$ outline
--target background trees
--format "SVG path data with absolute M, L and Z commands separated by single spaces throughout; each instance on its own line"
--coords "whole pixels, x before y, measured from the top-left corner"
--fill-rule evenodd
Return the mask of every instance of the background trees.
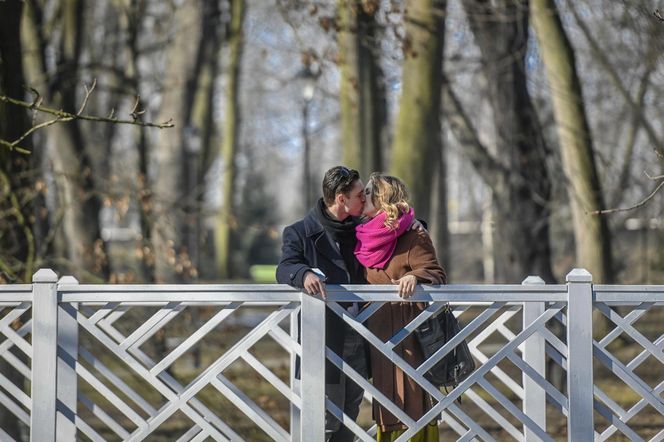
M 326 2 L 297 0 L 0 0 L 0 283 L 29 282 L 36 268 L 49 267 L 87 282 L 272 281 L 283 226 L 304 215 L 326 169 L 341 163 L 358 168 L 364 176 L 374 170 L 390 171 L 407 180 L 418 215 L 427 219 L 440 257 L 453 282 L 495 281 L 518 283 L 531 273 L 553 282 L 577 265 L 590 269 L 596 282 L 657 283 L 664 282 L 664 171 L 664 58 L 664 19 L 653 12 L 662 2 L 586 0 L 341 0 Z M 18 434 L 11 416 L 0 428 Z M 166 345 L 162 335 L 154 339 L 157 347 Z
M 640 2 L 560 1 L 413 1 L 343 0 L 326 3 L 292 0 L 80 1 L 32 0 L 1 2 L 0 95 L 33 103 L 38 91 L 41 104 L 70 112 L 124 118 L 137 123 L 175 121 L 175 128 L 165 129 L 74 120 L 35 131 L 19 143 L 29 154 L 7 146 L 48 117 L 35 110 L 0 101 L 1 167 L 0 268 L 3 281 L 28 280 L 35 267 L 48 266 L 86 281 L 180 281 L 249 278 L 253 264 L 273 264 L 278 258 L 281 227 L 303 215 L 326 169 L 341 162 L 360 169 L 364 175 L 374 170 L 391 171 L 408 181 L 417 213 L 428 220 L 441 258 L 449 267 L 453 281 L 494 280 L 517 283 L 531 273 L 553 282 L 575 265 L 589 268 L 597 281 L 657 282 L 663 280 L 661 191 L 637 210 L 597 216 L 596 210 L 634 206 L 662 183 L 662 99 L 664 79 L 661 75 L 663 22 Z

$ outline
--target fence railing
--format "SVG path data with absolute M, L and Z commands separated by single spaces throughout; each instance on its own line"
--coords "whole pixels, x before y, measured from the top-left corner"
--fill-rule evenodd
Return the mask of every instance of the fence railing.
M 323 441 L 326 410 L 355 433 L 358 440 L 373 440 L 377 431 L 365 404 L 356 423 L 325 397 L 324 371 L 326 358 L 365 390 L 365 400 L 376 400 L 409 427 L 398 440 L 406 440 L 436 419 L 445 440 L 607 440 L 618 435 L 633 440 L 664 441 L 664 286 L 595 286 L 585 270 L 572 270 L 565 285 L 545 285 L 539 278 L 529 277 L 520 285 L 475 285 L 419 286 L 415 295 L 405 301 L 396 296 L 394 286 L 330 286 L 326 303 L 284 285 L 84 285 L 69 277 L 58 278 L 50 269 L 35 273 L 32 285 L 0 285 L 0 357 L 0 405 L 4 413 L 13 415 L 19 429 L 0 428 L 1 441 L 30 437 L 31 441 L 118 440 L 278 440 Z M 434 407 L 420 419 L 414 420 L 324 344 L 326 306 L 360 335 L 369 345 L 395 363 L 431 396 Z M 410 366 L 395 349 L 413 330 L 449 303 L 462 324 L 461 334 L 418 367 Z M 444 392 L 429 383 L 423 374 L 462 339 L 467 339 L 478 369 L 455 388 Z M 378 339 L 367 326 L 367 320 L 388 302 L 427 302 L 429 306 L 415 319 L 387 340 Z M 355 316 L 344 309 L 339 302 L 370 302 Z M 295 380 L 295 357 L 301 357 L 301 381 Z

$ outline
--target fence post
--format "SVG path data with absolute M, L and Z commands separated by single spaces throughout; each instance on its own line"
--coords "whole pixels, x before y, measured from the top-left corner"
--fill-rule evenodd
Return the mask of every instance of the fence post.
M 325 303 L 321 300 L 303 293 L 301 294 L 302 310 L 301 332 L 302 350 L 301 373 L 301 395 L 302 399 L 301 422 L 301 441 L 323 441 L 325 429 Z
M 541 428 L 546 432 L 546 394 L 544 389 L 524 372 L 522 376 L 524 389 L 523 411 L 528 416 Z M 524 343 L 523 360 L 545 379 L 545 339 L 541 334 L 537 333 L 529 337 Z M 531 325 L 545 310 L 545 302 L 524 302 L 523 315 L 523 329 Z M 544 280 L 537 276 L 529 276 L 522 283 L 522 285 L 545 285 Z M 525 427 L 525 441 L 539 441 L 540 439 L 534 432 Z
M 594 437 L 593 406 L 593 354 L 592 331 L 593 294 L 592 285 L 592 275 L 584 269 L 573 269 L 566 277 L 568 290 L 567 325 L 567 344 L 568 348 L 567 363 L 568 421 L 568 440 L 577 441 L 591 441 Z
M 294 442 L 300 442 L 300 427 L 301 423 L 300 408 L 291 401 L 290 409 L 291 413 L 290 417 L 291 441 Z M 296 365 L 299 358 L 295 352 L 292 352 L 290 356 L 290 365 L 291 369 L 290 374 L 290 380 L 291 390 L 296 394 L 301 397 L 301 386 L 300 379 L 296 379 Z M 296 341 L 298 340 L 300 324 L 300 313 L 291 313 L 290 318 L 290 338 Z
M 56 432 L 58 441 L 76 441 L 76 430 L 75 419 L 77 411 L 77 377 L 75 369 L 78 353 L 78 325 L 76 317 L 77 311 L 75 305 L 61 305 L 58 309 L 58 341 L 57 382 L 57 397 Z M 64 276 L 58 282 L 58 286 L 65 284 L 79 284 L 73 276 Z
M 33 285 L 32 294 L 33 298 L 32 309 L 33 318 L 32 331 L 32 356 L 31 409 L 30 442 L 55 442 L 56 416 L 57 320 L 57 274 L 51 269 L 41 269 L 33 275 Z

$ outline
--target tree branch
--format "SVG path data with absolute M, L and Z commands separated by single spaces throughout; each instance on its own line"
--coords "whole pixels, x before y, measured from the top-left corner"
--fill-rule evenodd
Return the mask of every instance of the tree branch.
M 96 78 L 94 78 L 91 87 L 88 89 L 87 85 L 84 84 L 83 86 L 85 90 L 85 96 L 79 110 L 75 115 L 80 116 L 84 110 L 87 105 L 90 96 L 94 90 L 96 86 Z
M 639 115 L 632 113 L 631 123 L 628 129 L 626 148 L 623 157 L 622 168 L 619 174 L 616 186 L 612 193 L 613 198 L 610 205 L 614 207 L 621 204 L 624 194 L 624 190 L 628 187 L 628 183 L 630 179 L 630 172 L 634 150 L 636 145 L 636 140 L 641 124 L 641 119 Z M 648 58 L 646 65 L 646 69 L 641 79 L 637 93 L 634 102 L 639 109 L 643 109 L 645 96 L 648 88 L 650 77 L 654 70 L 654 63 L 650 62 L 653 58 Z M 651 47 L 654 46 L 654 38 L 651 42 Z
M 0 139 L 0 145 L 3 146 L 7 147 L 9 150 L 13 150 L 19 153 L 28 155 L 32 152 L 13 143 L 11 143 L 3 139 Z
M 595 215 L 601 215 L 619 212 L 623 212 L 630 211 L 634 210 L 643 206 L 657 194 L 662 187 L 664 187 L 664 175 L 651 176 L 646 172 L 644 172 L 647 177 L 652 180 L 657 181 L 657 180 L 661 181 L 651 193 L 640 202 L 630 207 L 624 208 L 616 208 L 599 210 L 590 212 L 590 214 Z
M 31 134 L 40 129 L 45 128 L 54 124 L 77 120 L 90 121 L 100 123 L 134 125 L 144 127 L 151 127 L 160 129 L 171 128 L 175 126 L 172 119 L 161 123 L 147 122 L 140 121 L 140 117 L 146 112 L 139 109 L 140 97 L 137 95 L 135 103 L 130 113 L 131 119 L 121 119 L 114 117 L 115 110 L 113 108 L 108 117 L 104 117 L 84 114 L 83 113 L 96 86 L 96 80 L 94 80 L 90 87 L 84 85 L 85 91 L 85 95 L 80 107 L 76 113 L 67 112 L 61 109 L 56 109 L 48 107 L 42 105 L 41 95 L 35 89 L 30 88 L 35 95 L 35 99 L 30 102 L 9 97 L 4 95 L 0 95 L 0 102 L 12 104 L 38 113 L 42 113 L 55 116 L 55 118 L 33 126 L 24 133 L 17 139 L 13 141 L 4 140 L 0 138 L 0 145 L 8 148 L 22 154 L 30 154 L 29 150 L 20 147 L 20 143 Z
M 473 126 L 460 101 L 456 95 L 449 81 L 444 77 L 442 89 L 443 99 L 447 112 L 445 117 L 450 126 L 451 131 L 457 140 L 464 148 L 464 153 L 468 159 L 473 165 L 478 173 L 487 184 L 493 188 L 497 186 L 498 179 L 499 174 L 509 175 L 509 169 L 492 155 L 484 144 L 480 140 L 476 130 Z
M 664 180 L 664 175 L 652 176 L 647 173 L 647 171 L 644 171 L 644 174 L 651 180 Z
M 603 66 L 612 82 L 632 111 L 641 121 L 642 127 L 644 128 L 649 139 L 657 156 L 664 157 L 664 143 L 658 135 L 650 122 L 646 117 L 642 109 L 635 103 L 620 77 L 614 66 L 612 65 L 605 52 L 591 33 L 589 28 L 578 12 L 573 1 L 568 1 L 567 4 L 582 32 L 600 64 Z

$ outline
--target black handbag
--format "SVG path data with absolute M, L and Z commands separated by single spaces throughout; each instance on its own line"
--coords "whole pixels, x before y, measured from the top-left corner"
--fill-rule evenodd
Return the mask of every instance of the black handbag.
M 470 353 L 467 343 L 464 339 L 454 349 L 450 351 L 423 376 L 437 387 L 454 387 L 467 378 L 475 369 L 475 363 Z M 436 315 L 428 319 L 415 330 L 415 334 L 421 346 L 424 355 L 427 359 L 454 337 L 460 330 L 460 326 L 448 304 Z

